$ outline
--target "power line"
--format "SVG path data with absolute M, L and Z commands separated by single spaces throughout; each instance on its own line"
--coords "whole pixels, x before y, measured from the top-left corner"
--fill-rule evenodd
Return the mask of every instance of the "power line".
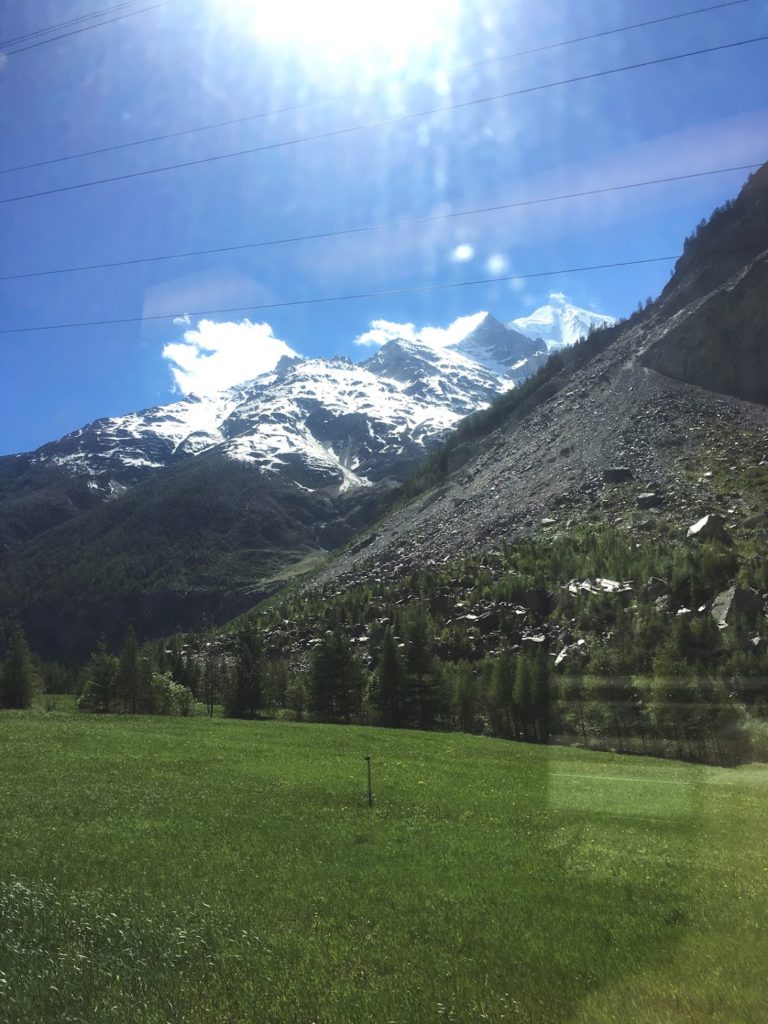
M 404 287 L 400 288 L 285 301 L 256 305 L 196 311 L 187 311 L 172 313 L 42 325 L 27 327 L 0 329 L 0 335 L 49 331 L 79 328 L 112 326 L 174 319 L 184 317 L 195 318 L 225 314 L 250 313 L 276 309 L 306 306 L 438 291 L 508 282 L 514 280 L 526 280 L 559 275 L 637 266 L 656 263 L 676 261 L 680 255 L 663 256 L 529 273 L 445 283 Z
M 378 121 L 326 131 L 315 135 L 303 136 L 293 139 L 146 169 L 4 198 L 0 199 L 0 205 L 23 201 L 147 176 L 159 173 L 217 162 L 228 159 L 349 135 L 365 130 L 384 127 L 420 118 L 529 94 L 552 88 L 600 78 L 620 73 L 744 46 L 768 40 L 768 34 L 746 39 L 619 67 L 572 77 L 553 82 L 445 105 L 441 107 L 396 116 Z M 173 0 L 162 0 L 167 3 Z
M 175 2 L 177 0 L 160 0 L 160 2 L 118 14 L 112 17 L 93 24 L 87 24 L 58 35 L 42 39 L 17 48 L 4 51 L 5 57 L 25 52 L 50 43 L 86 32 L 127 18 L 163 7 Z
M 132 258 L 108 262 L 6 275 L 0 275 L 0 281 L 16 280 L 114 268 L 261 248 L 354 235 L 382 229 L 412 226 L 482 214 L 499 212 L 538 205 L 623 191 L 655 185 L 684 181 L 732 172 L 752 170 L 762 166 L 762 162 L 714 169 L 635 182 L 496 205 L 430 215 L 414 218 L 377 222 L 361 226 L 287 237 L 153 256 Z
M 352 98 L 361 95 L 358 90 L 315 99 L 301 103 L 226 120 L 129 141 L 121 143 L 7 168 L 0 168 L 1 175 L 112 152 L 225 127 L 229 127 L 251 121 L 279 115 Z M 518 51 L 498 57 L 484 59 L 450 69 L 446 74 L 451 75 L 484 66 L 596 39 L 735 6 L 742 5 L 752 0 L 726 0 L 713 5 L 653 19 Z M 418 77 L 413 84 L 427 79 Z
M 143 0 L 123 0 L 123 2 L 66 20 L 46 27 L 33 30 L 22 35 L 0 41 L 0 49 L 47 35 L 62 28 L 67 28 L 127 8 L 134 7 Z

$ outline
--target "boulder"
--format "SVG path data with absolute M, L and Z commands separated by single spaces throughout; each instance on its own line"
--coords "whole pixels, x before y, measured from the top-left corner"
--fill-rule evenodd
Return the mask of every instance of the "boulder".
M 660 597 L 669 594 L 670 590 L 670 584 L 665 580 L 655 577 L 651 577 L 644 586 L 642 592 L 644 596 L 650 600 L 654 601 Z
M 636 500 L 637 507 L 641 509 L 651 509 L 659 507 L 663 504 L 663 498 L 655 492 L 646 492 L 639 494 Z
M 708 514 L 689 527 L 687 533 L 688 539 L 719 541 L 725 543 L 730 543 L 730 537 L 725 528 L 725 521 L 722 516 L 715 514 Z
M 596 579 L 578 580 L 572 580 L 566 585 L 566 589 L 572 594 L 576 595 L 585 594 L 596 594 L 600 593 L 611 594 L 631 594 L 633 587 L 631 581 L 618 581 L 602 578 L 594 578 Z
M 608 467 L 603 469 L 602 477 L 604 483 L 612 484 L 626 482 L 633 480 L 634 476 L 630 468 L 621 466 L 622 467 Z
M 751 621 L 760 614 L 762 609 L 762 601 L 760 595 L 751 588 L 745 588 L 734 585 L 717 595 L 712 604 L 711 613 L 720 630 L 733 626 L 736 618 L 743 617 Z
M 482 635 L 485 635 L 498 629 L 500 621 L 498 610 L 491 609 L 484 612 L 480 615 L 477 621 L 478 626 Z
M 525 599 L 525 603 L 529 610 L 537 615 L 545 616 L 548 615 L 552 607 L 552 600 L 553 596 L 550 592 L 543 588 L 531 588 L 526 592 Z
M 588 656 L 588 651 L 585 639 L 580 639 L 576 643 L 565 645 L 556 656 L 555 663 L 556 668 L 563 666 L 569 668 L 582 665 L 584 661 Z

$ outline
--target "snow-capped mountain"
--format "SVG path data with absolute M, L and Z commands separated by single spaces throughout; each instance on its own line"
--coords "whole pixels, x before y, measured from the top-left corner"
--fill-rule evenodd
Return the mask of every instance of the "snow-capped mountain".
M 387 506 L 389 490 L 405 478 L 459 421 L 530 375 L 546 357 L 546 346 L 488 315 L 466 317 L 467 331 L 403 327 L 407 337 L 392 337 L 363 362 L 284 356 L 272 371 L 214 394 L 186 397 L 170 404 L 93 422 L 32 452 L 0 458 L 0 621 L 3 598 L 45 578 L 55 592 L 28 609 L 24 625 L 41 648 L 83 654 L 102 632 L 114 643 L 128 608 L 138 630 L 153 635 L 184 629 L 204 613 L 219 621 L 251 606 L 274 572 L 342 545 Z
M 97 420 L 26 456 L 14 456 L 36 467 L 55 467 L 87 480 L 89 490 L 108 496 L 120 492 L 158 470 L 213 450 L 228 458 L 246 461 L 268 474 L 281 474 L 303 489 L 364 487 L 387 478 L 400 479 L 409 466 L 463 417 L 490 402 L 499 393 L 513 386 L 512 378 L 499 376 L 453 349 L 435 349 L 415 342 L 391 341 L 363 365 L 344 359 L 283 360 L 276 370 L 208 397 L 190 396 L 175 403 L 120 417 Z
M 591 328 L 609 326 L 616 322 L 615 318 L 575 306 L 569 303 L 563 293 L 551 293 L 549 303 L 540 307 L 528 316 L 515 319 L 509 323 L 508 327 L 519 332 L 528 338 L 543 340 L 549 349 L 553 349 L 570 346 L 588 335 Z
M 465 319 L 470 326 L 464 336 L 437 331 L 390 340 L 364 362 L 284 356 L 273 371 L 215 394 L 186 397 L 173 403 L 122 416 L 97 420 L 30 453 L 0 458 L 0 555 L 52 526 L 117 497 L 165 471 L 205 456 L 257 469 L 265 486 L 291 487 L 296 494 L 324 496 L 323 500 L 402 481 L 421 459 L 464 417 L 482 408 L 536 370 L 546 358 L 548 342 L 581 334 L 584 314 L 591 323 L 611 320 L 561 303 L 556 335 L 544 329 L 545 340 L 529 338 L 526 332 L 483 313 Z M 545 323 L 539 311 L 527 320 Z

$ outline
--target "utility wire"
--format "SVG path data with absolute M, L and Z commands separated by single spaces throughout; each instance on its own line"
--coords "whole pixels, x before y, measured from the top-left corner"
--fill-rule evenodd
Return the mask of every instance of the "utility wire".
M 112 17 L 93 24 L 87 24 L 58 35 L 32 42 L 20 47 L 4 51 L 5 57 L 25 52 L 50 43 L 86 32 L 127 18 L 163 7 L 175 2 L 177 0 L 160 0 L 160 2 L 118 14 Z
M 498 212 L 567 200 L 593 196 L 662 184 L 684 181 L 738 171 L 752 170 L 762 166 L 762 162 L 721 168 L 598 188 L 465 210 L 455 211 L 412 218 L 378 222 L 356 227 L 211 248 L 68 267 L 4 275 L 0 275 L 0 281 L 8 281 L 115 268 L 210 255 L 360 234 L 382 229 L 412 226 L 494 212 Z
M 359 90 L 316 99 L 284 107 L 242 116 L 237 118 L 221 121 L 134 140 L 12 167 L 0 168 L 1 175 L 112 152 L 243 123 L 353 98 L 363 95 Z M 727 0 L 713 5 L 615 28 L 518 51 L 498 57 L 485 59 L 451 68 L 446 74 L 452 75 L 476 68 L 571 45 L 717 10 L 742 5 L 752 0 Z M 414 79 L 413 84 L 428 80 L 428 76 Z
M 18 36 L 0 41 L 0 49 L 34 39 L 49 35 L 57 30 L 70 27 L 94 20 L 99 17 L 137 6 L 143 0 L 123 0 L 123 2 L 95 11 L 65 20 L 65 21 L 34 30 Z
M 0 199 L 2 205 L 143 177 L 168 171 L 203 165 L 237 157 L 295 146 L 309 142 L 341 137 L 367 130 L 384 127 L 454 110 L 465 109 L 496 101 L 525 95 L 552 88 L 605 77 L 624 72 L 740 47 L 768 40 L 768 34 L 746 39 L 619 67 L 572 77 L 553 82 L 459 102 L 367 123 L 326 131 L 315 135 L 303 136 L 293 139 L 146 169 L 13 196 Z M 167 3 L 173 0 L 163 0 Z
M 184 317 L 195 318 L 225 314 L 248 313 L 279 309 L 430 292 L 508 282 L 514 280 L 526 280 L 559 275 L 637 266 L 678 260 L 680 255 L 671 255 L 576 267 L 455 282 L 404 287 L 400 288 L 285 301 L 256 305 L 119 318 L 50 324 L 16 328 L 0 328 L 0 335 L 61 330 L 74 328 L 99 327 L 167 320 Z

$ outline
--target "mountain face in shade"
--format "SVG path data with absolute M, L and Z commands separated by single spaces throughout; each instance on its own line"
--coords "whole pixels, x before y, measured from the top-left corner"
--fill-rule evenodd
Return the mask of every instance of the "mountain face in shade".
M 456 351 L 500 375 L 506 375 L 515 380 L 523 379 L 536 370 L 546 356 L 546 350 L 540 339 L 532 339 L 510 325 L 505 325 L 490 314 L 486 314 L 485 318 L 463 339 L 455 347 Z

